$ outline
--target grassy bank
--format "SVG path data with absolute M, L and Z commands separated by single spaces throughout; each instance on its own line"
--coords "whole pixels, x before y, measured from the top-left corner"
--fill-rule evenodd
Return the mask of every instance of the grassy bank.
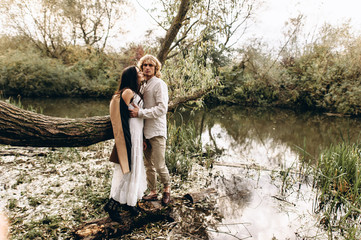
M 1 199 L 0 206 L 9 217 L 11 224 L 11 239 L 67 239 L 72 238 L 72 230 L 83 223 L 90 220 L 105 217 L 106 215 L 102 208 L 109 196 L 112 173 L 112 164 L 107 161 L 111 148 L 111 142 L 105 142 L 88 148 L 64 149 L 53 150 L 49 149 L 38 149 L 22 148 L 18 150 L 22 153 L 17 156 L 0 157 L 1 165 Z M 182 196 L 191 191 L 199 191 L 202 184 L 201 168 L 193 168 L 189 174 L 187 180 L 181 178 L 177 175 L 172 174 L 172 190 L 173 196 Z M 157 223 L 148 224 L 134 233 L 141 239 L 151 236 L 158 236 L 162 233 L 166 234 L 172 226 L 166 221 Z M 14 151 L 6 147 L 1 147 L 2 151 Z M 39 157 L 30 157 L 25 155 L 39 154 Z M 131 234 L 123 239 L 134 239 Z M 178 235 L 185 231 L 181 228 Z M 196 180 L 197 186 L 193 185 Z
M 38 97 L 107 97 L 111 96 L 118 83 L 117 82 L 119 74 L 119 70 L 111 68 L 113 64 L 108 59 L 105 59 L 100 56 L 90 56 L 71 65 L 63 64 L 62 60 L 44 57 L 36 51 L 29 49 L 23 50 L 14 49 L 0 54 L 0 63 L 2 67 L 0 70 L 0 92 L 5 96 Z

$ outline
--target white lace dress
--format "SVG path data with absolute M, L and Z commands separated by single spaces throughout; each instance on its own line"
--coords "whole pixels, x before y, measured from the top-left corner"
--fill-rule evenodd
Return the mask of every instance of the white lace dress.
M 114 164 L 114 170 L 111 187 L 110 197 L 122 204 L 126 204 L 130 206 L 135 206 L 138 200 L 142 198 L 146 189 L 147 189 L 146 174 L 143 159 L 143 118 L 129 118 L 129 126 L 130 130 L 132 147 L 131 152 L 131 171 L 124 175 L 119 164 Z M 136 104 L 141 108 L 143 107 L 143 101 L 139 102 L 140 98 L 141 99 L 139 95 L 135 94 L 133 101 Z M 134 107 L 129 103 L 129 110 Z

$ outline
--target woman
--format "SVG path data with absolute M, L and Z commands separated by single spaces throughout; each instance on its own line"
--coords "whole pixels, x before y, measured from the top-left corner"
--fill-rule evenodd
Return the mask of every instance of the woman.
M 109 202 L 104 206 L 104 210 L 109 213 L 109 215 L 112 220 L 120 222 L 121 218 L 118 209 L 122 205 L 134 215 L 140 214 L 136 207 L 137 201 L 141 199 L 147 187 L 145 170 L 143 160 L 143 119 L 137 118 L 130 118 L 129 113 L 129 109 L 133 108 L 132 103 L 142 107 L 144 102 L 139 92 L 140 84 L 143 79 L 142 73 L 134 66 L 130 66 L 123 71 L 118 89 L 113 96 L 110 105 L 110 116 L 114 134 L 115 144 L 109 160 L 115 163 Z

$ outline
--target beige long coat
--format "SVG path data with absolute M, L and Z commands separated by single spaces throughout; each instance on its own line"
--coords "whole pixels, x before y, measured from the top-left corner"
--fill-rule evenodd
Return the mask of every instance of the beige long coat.
M 120 96 L 121 95 L 117 94 L 115 96 L 114 94 L 110 103 L 110 107 L 109 107 L 111 123 L 112 125 L 115 142 L 109 161 L 120 164 L 123 174 L 130 172 L 128 161 L 128 157 L 126 145 L 124 135 L 121 119 L 120 108 Z

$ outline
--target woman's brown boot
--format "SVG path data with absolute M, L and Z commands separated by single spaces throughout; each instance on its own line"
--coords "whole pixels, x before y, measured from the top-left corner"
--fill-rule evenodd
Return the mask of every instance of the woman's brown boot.
M 119 213 L 118 209 L 120 205 L 120 203 L 111 198 L 110 198 L 108 202 L 105 205 L 103 209 L 108 213 L 110 218 L 114 221 L 121 223 L 122 222 L 121 217 Z

